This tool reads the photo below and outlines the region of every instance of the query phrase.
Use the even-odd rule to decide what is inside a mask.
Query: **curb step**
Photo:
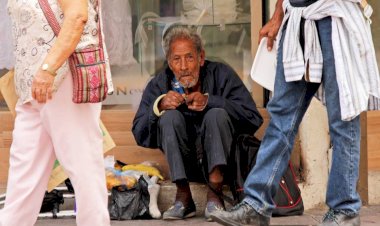
[[[57,213],[56,214],[57,218],[71,217],[75,217],[76,216],[76,212],[72,210],[61,210]],[[51,212],[48,212],[44,213],[40,213],[38,216],[39,219],[46,218],[54,218],[53,213]]]
[[[175,184],[174,184],[169,181],[162,181],[160,184],[160,190],[158,198],[158,207],[161,212],[162,213],[168,209],[174,202],[176,192],[176,188]],[[190,183],[190,187],[192,192],[193,199],[195,203],[197,211],[197,215],[203,215],[206,203],[207,185],[199,183]],[[67,189],[64,187],[55,188],[64,192],[64,203],[60,207],[60,211],[73,211],[75,204],[75,194],[67,193]],[[110,199],[110,193],[108,193]],[[52,216],[51,214],[50,212],[50,216]]]
[[[176,191],[176,185],[168,181],[162,181],[160,184],[160,190],[158,198],[158,207],[161,212],[162,213],[168,209],[174,202]],[[196,216],[203,216],[206,202],[207,186],[206,184],[198,183],[190,183],[190,187],[192,192],[193,199],[195,203],[196,207]],[[60,211],[56,214],[58,218],[63,217],[75,217],[76,214],[74,210],[75,204],[75,195],[71,193],[68,193],[67,188],[62,185],[56,188],[56,189],[63,192],[64,202],[63,204],[59,206]],[[53,218],[53,212],[47,212],[45,213],[40,213],[38,218]],[[0,210],[4,202],[5,194],[1,194],[0,197]],[[110,198],[111,193],[108,193]],[[226,207],[229,207],[226,202]]]

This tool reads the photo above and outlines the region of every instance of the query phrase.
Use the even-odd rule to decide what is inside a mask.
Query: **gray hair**
[[[198,54],[200,54],[204,47],[203,48],[203,43],[201,38],[199,34],[198,34],[192,29],[186,26],[181,25],[183,26],[176,24],[178,25],[173,25],[172,27],[168,28],[163,37],[163,39],[162,44],[164,53],[167,59],[170,56],[171,52],[170,46],[172,42],[178,39],[183,39],[190,40],[194,45]]]

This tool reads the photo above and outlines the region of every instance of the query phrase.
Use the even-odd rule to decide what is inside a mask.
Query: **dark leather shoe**
[[[168,210],[163,213],[163,220],[176,220],[183,219],[187,218],[194,217],[196,212],[196,208],[194,203],[192,200],[186,208],[181,201],[176,201],[173,206],[171,206]]]
[[[263,216],[259,214],[250,206],[244,202],[241,202],[230,210],[231,211],[217,211],[210,214],[211,217],[213,221],[217,222],[223,225],[232,226],[250,225],[263,226],[268,226],[270,221],[269,217]]]
[[[330,209],[325,215],[321,224],[318,225],[321,226],[360,226],[360,217],[359,215],[351,216],[345,215],[344,213]]]

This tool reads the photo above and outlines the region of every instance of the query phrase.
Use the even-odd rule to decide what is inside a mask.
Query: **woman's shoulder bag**
[[[96,17],[98,28],[98,32],[99,42],[98,46],[93,46],[83,49],[77,49],[70,56],[68,60],[73,80],[73,95],[72,99],[74,103],[95,103],[103,101],[107,95],[108,89],[106,73],[106,64],[103,46],[98,3],[96,3],[96,11],[98,15]],[[45,16],[55,35],[58,36],[61,28],[47,0],[39,0],[40,6]]]

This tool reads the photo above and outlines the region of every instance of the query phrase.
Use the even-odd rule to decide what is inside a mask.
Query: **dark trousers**
[[[198,163],[198,159],[201,158],[205,164],[206,169],[209,173],[217,166],[225,166],[227,163],[227,156],[229,155],[232,145],[234,133],[234,129],[229,116],[225,110],[220,108],[214,108],[209,110],[200,117],[196,117],[186,116],[181,112],[177,110],[168,110],[160,117],[159,124],[159,139],[160,147],[164,152],[170,168],[171,180],[174,182],[178,180],[186,179],[190,181],[202,181],[203,178],[201,169]]]

